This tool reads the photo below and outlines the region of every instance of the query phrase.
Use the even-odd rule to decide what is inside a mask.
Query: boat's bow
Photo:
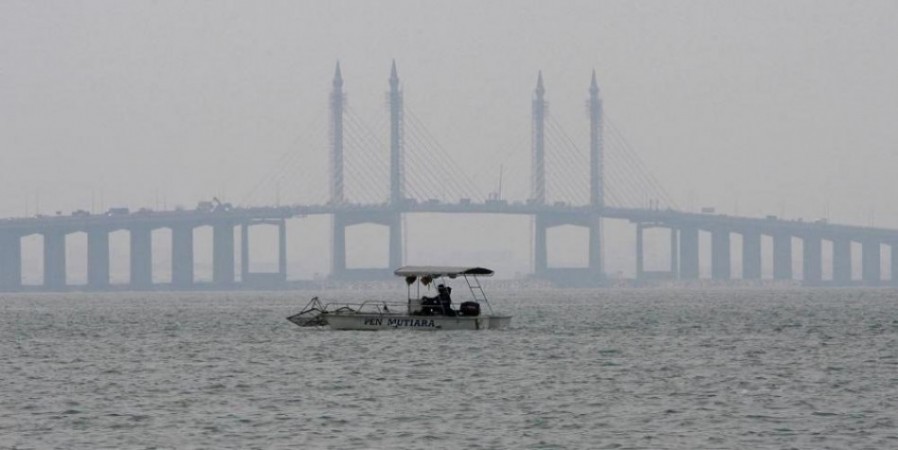
[[[299,326],[303,327],[324,326],[328,325],[326,306],[322,305],[318,297],[313,297],[304,309],[298,313],[287,317],[287,320]]]

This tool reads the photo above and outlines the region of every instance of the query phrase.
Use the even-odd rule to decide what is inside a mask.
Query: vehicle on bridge
[[[303,310],[287,319],[300,326],[326,326],[338,330],[375,330],[405,328],[429,330],[475,330],[508,328],[512,316],[494,313],[479,281],[478,276],[492,276],[493,270],[480,267],[405,266],[396,270],[394,274],[404,278],[408,289],[407,302],[389,302],[369,300],[358,304],[334,302],[325,304],[315,296]],[[459,277],[464,279],[473,299],[461,303],[456,311],[451,304],[451,287],[446,284],[447,279],[455,279]],[[421,295],[421,290],[430,291],[436,284],[436,296]],[[481,304],[485,304],[488,311],[481,311]]]

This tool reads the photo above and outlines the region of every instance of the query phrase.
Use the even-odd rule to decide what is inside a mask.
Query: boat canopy
[[[424,277],[435,278],[445,276],[452,278],[462,275],[492,276],[494,272],[489,269],[481,267],[466,267],[444,266],[403,266],[394,271],[395,275],[408,278],[411,277]]]

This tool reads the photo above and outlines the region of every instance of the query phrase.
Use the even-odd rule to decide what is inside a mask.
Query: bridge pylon
[[[603,254],[602,213],[604,206],[602,107],[594,71],[592,76],[588,101],[590,125],[590,207],[588,213],[575,213],[556,211],[546,204],[545,141],[545,123],[547,115],[546,91],[541,71],[538,76],[532,102],[532,151],[531,196],[529,203],[545,209],[533,215],[534,242],[533,265],[535,277],[545,279],[565,285],[597,285],[605,282]],[[586,267],[574,267],[554,268],[548,266],[548,249],[547,232],[550,227],[572,225],[588,228],[588,261]]]
[[[330,97],[330,114],[331,138],[330,161],[330,203],[334,205],[344,203],[344,155],[343,146],[343,118],[345,102],[345,96],[343,90],[343,81],[339,62],[337,62],[334,77],[332,83],[332,91]]]
[[[387,208],[377,207],[369,209],[340,209],[343,200],[341,195],[339,204],[332,195],[332,204],[337,208],[332,217],[332,241],[331,278],[343,280],[362,280],[383,279],[391,276],[394,269],[402,265],[403,246],[402,233],[402,210],[405,204],[404,168],[403,105],[402,94],[395,61],[392,61],[388,93],[390,121],[390,191]],[[348,268],[347,263],[346,229],[351,226],[366,223],[379,224],[389,228],[388,256],[388,268]],[[342,77],[338,67],[335,78],[331,104],[332,108],[331,112],[332,122],[339,125],[332,126],[332,155],[341,155],[340,163],[342,168],[343,117],[342,98]],[[333,172],[331,177],[335,177],[337,173]]]
[[[599,90],[595,70],[593,70],[589,91],[590,146],[590,203],[594,212],[589,221],[589,260],[588,265],[591,276],[600,279],[604,279],[603,237],[601,212],[605,205],[604,194],[604,150],[603,127],[603,108],[602,101],[599,95]]]
[[[398,268],[402,263],[403,248],[402,227],[402,209],[405,202],[404,145],[404,110],[403,95],[400,89],[400,83],[396,67],[396,63],[393,59],[391,67],[389,99],[390,117],[390,171],[391,175],[390,204],[393,211],[388,220],[389,234],[389,265],[391,269]]]

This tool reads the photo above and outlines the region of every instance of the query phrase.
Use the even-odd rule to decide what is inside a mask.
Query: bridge
[[[395,62],[389,78],[389,158],[377,157],[377,152],[359,151],[382,145],[362,120],[347,110],[340,65],[336,67],[330,98],[329,192],[323,201],[283,206],[253,206],[203,202],[194,210],[159,211],[115,208],[98,215],[79,210],[73,214],[0,219],[0,291],[37,290],[177,289],[263,287],[287,287],[287,219],[324,215],[332,218],[330,278],[341,280],[368,280],[388,277],[393,269],[403,264],[403,216],[410,214],[500,214],[532,217],[532,277],[570,285],[602,285],[608,282],[604,261],[604,220],[623,220],[632,224],[635,232],[635,281],[674,280],[700,281],[701,233],[710,234],[710,279],[721,284],[738,278],[755,282],[762,281],[762,239],[772,240],[772,280],[834,286],[898,284],[898,230],[815,222],[680,211],[623,138],[608,127],[594,72],[588,89],[589,143],[586,151],[578,147],[560,124],[550,117],[541,73],[532,97],[532,118],[530,195],[523,201],[507,201],[497,192],[484,196],[473,190],[467,173],[440,147],[417,119],[406,110]],[[388,228],[388,268],[352,268],[347,266],[346,229],[361,224],[378,224]],[[552,267],[548,265],[547,230],[564,225],[587,228],[588,263],[583,267]],[[277,226],[277,271],[260,273],[250,272],[250,226]],[[87,234],[87,284],[70,285],[66,272],[66,237],[76,233]],[[129,236],[130,277],[126,285],[110,284],[110,233],[126,230]],[[645,271],[644,231],[655,227],[669,232],[669,264],[666,271]],[[43,246],[43,283],[27,287],[22,281],[23,237],[41,235]],[[198,283],[195,276],[194,233],[198,227],[212,227],[212,283]],[[171,278],[169,283],[153,283],[153,230],[171,231]],[[741,275],[733,271],[733,236],[741,236]],[[860,244],[861,279],[853,278],[852,245]],[[824,242],[831,246],[831,278],[824,279]],[[801,277],[793,273],[794,241],[800,241]],[[286,163],[279,173],[261,182],[267,184],[292,175]],[[560,171],[547,176],[547,159]],[[449,192],[458,199],[453,201],[435,200]],[[346,157],[349,148],[355,149],[357,161]],[[389,183],[381,183],[377,173],[388,174]],[[238,266],[235,238],[240,237]],[[883,249],[887,249],[889,261],[883,261]],[[427,160],[439,162],[439,171]],[[357,183],[351,193],[347,185]]]

